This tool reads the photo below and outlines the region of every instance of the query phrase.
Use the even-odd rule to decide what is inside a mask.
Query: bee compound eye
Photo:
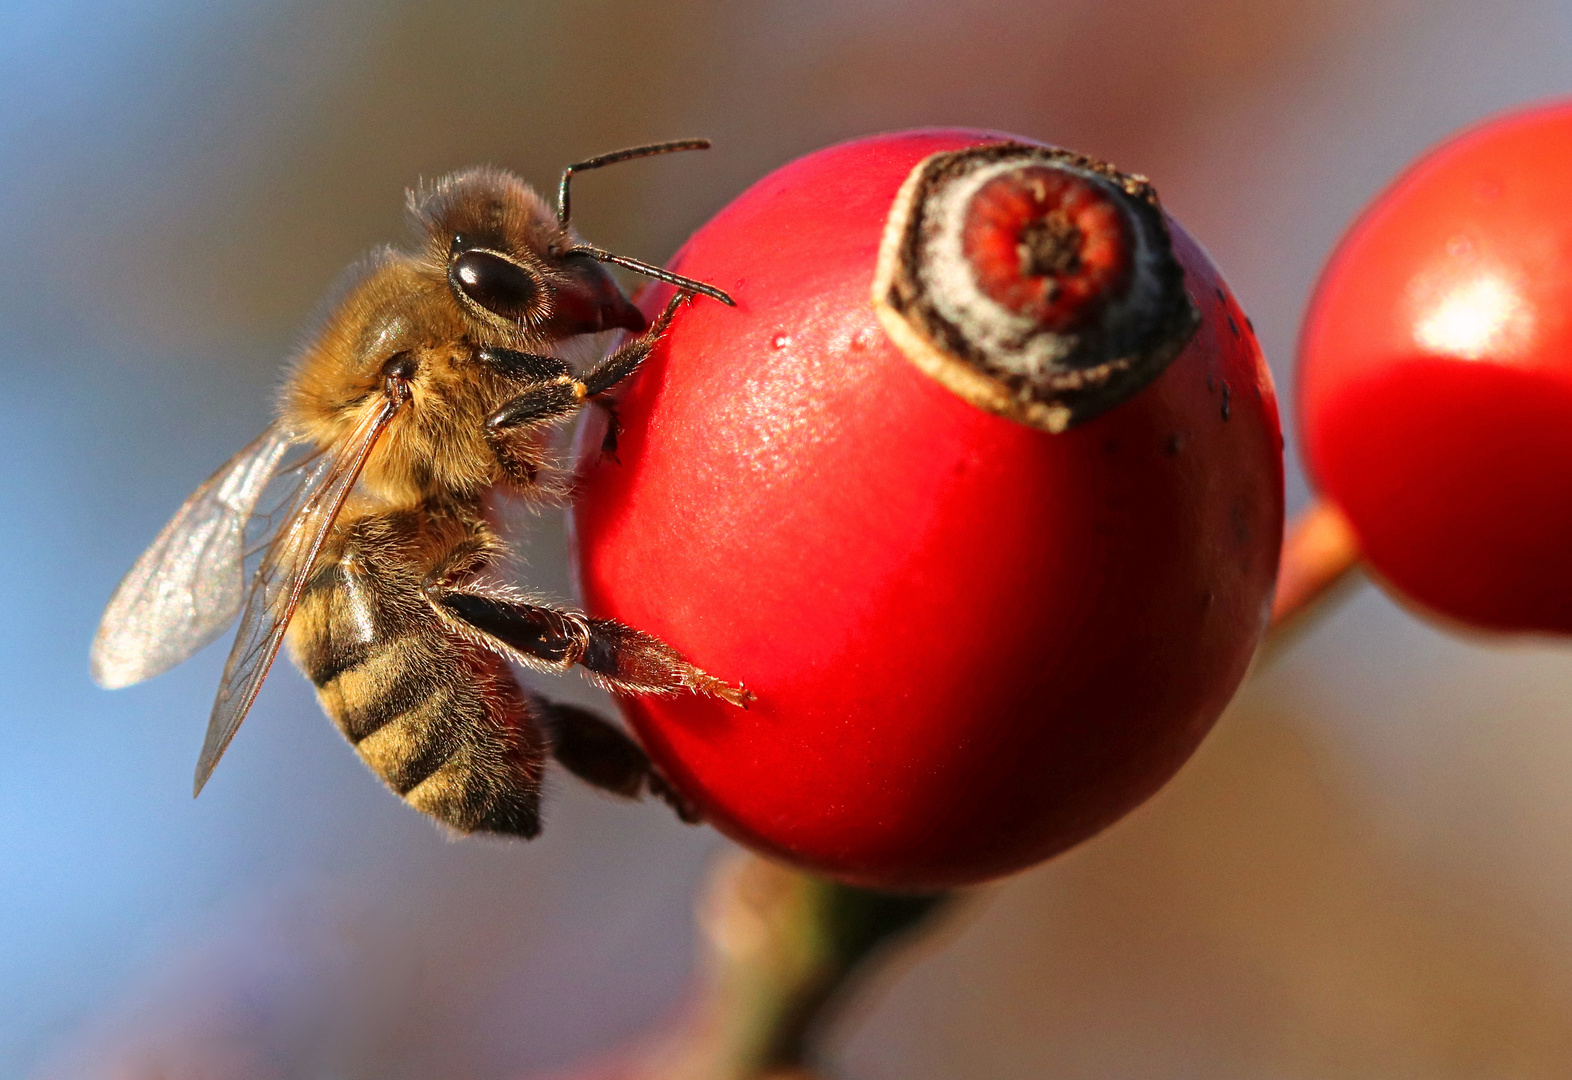
[[[470,250],[456,256],[450,261],[449,276],[453,287],[474,303],[503,318],[516,321],[527,316],[539,290],[536,281],[524,268],[496,254],[481,250]]]

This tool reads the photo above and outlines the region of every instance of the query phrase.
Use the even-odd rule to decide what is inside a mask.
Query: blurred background
[[[694,890],[724,842],[656,807],[615,805],[566,782],[550,790],[546,835],[536,843],[450,842],[381,788],[322,717],[301,677],[282,665],[199,803],[187,792],[223,650],[113,695],[89,683],[86,648],[113,585],[192,487],[261,428],[293,337],[339,269],[373,244],[403,237],[403,188],[456,167],[492,161],[547,186],[564,163],[627,144],[704,133],[716,150],[597,173],[576,187],[576,222],[596,243],[657,261],[753,178],[820,144],[880,129],[940,123],[996,127],[1087,151],[1148,176],[1231,277],[1287,393],[1296,325],[1319,264],[1352,214],[1413,155],[1458,126],[1503,107],[1572,89],[1572,10],[1561,0],[1128,0],[883,0],[443,3],[13,0],[0,6],[0,365],[7,407],[0,434],[0,1075],[62,1078],[421,1077],[497,1080],[570,1067],[661,1021],[689,980]],[[835,1038],[835,1063],[854,1078],[1566,1077],[1572,1052],[1572,649],[1443,636],[1367,587],[1251,682],[1192,763],[1150,805],[1069,856],[980,892],[929,942],[879,973]],[[558,519],[535,521],[526,551],[534,585],[569,594]],[[1290,421],[1290,506],[1306,500]]]

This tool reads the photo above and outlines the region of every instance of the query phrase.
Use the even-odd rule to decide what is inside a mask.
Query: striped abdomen
[[[390,568],[382,558],[374,574],[352,546],[312,574],[289,630],[291,653],[315,684],[323,707],[371,768],[412,805],[461,831],[495,831],[531,837],[539,832],[540,779],[546,748],[530,716],[530,704],[503,659],[448,631],[426,601],[414,570]]]

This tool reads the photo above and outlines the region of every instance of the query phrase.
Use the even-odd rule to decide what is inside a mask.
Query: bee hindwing
[[[239,613],[244,592],[243,569],[246,524],[293,437],[276,424],[233,457],[191,495],[118,586],[103,616],[90,653],[93,679],[106,688],[119,688],[139,682],[179,664],[219,636]]]

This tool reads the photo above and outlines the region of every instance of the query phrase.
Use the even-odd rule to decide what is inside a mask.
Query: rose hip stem
[[[824,1038],[870,965],[896,944],[904,944],[949,906],[944,896],[888,893],[839,884],[744,852],[731,852],[718,860],[697,907],[698,939],[697,980],[685,1004],[666,1028],[594,1065],[565,1074],[571,1080],[819,1080],[822,1075]]]
[[[1290,524],[1285,537],[1269,626],[1274,636],[1286,626],[1298,623],[1300,617],[1322,608],[1321,603],[1360,565],[1361,557],[1357,538],[1350,523],[1341,511],[1328,501],[1316,500],[1298,514]]]

